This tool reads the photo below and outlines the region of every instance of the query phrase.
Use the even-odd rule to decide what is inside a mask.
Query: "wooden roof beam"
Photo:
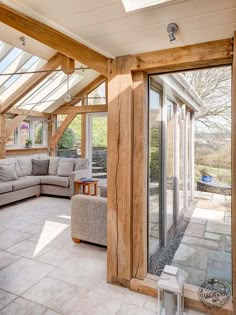
[[[50,118],[50,114],[48,113],[40,112],[31,110],[27,110],[18,108],[14,108],[14,107],[10,109],[7,113],[7,114],[18,115],[25,115],[33,117],[45,118],[46,119]]]
[[[55,147],[63,134],[66,129],[73,120],[77,115],[77,113],[75,112],[73,112],[69,114],[65,119],[60,126],[57,131],[52,138],[52,147]]]
[[[147,71],[150,73],[162,73],[166,72],[182,70],[187,69],[195,69],[205,67],[214,66],[232,63],[232,39],[223,39],[225,40],[220,40],[174,48],[138,54],[132,55],[131,58],[131,71]]]
[[[14,132],[17,127],[26,119],[28,115],[26,115],[20,114],[13,118],[9,124],[7,124],[6,133],[6,139],[8,139]]]
[[[65,74],[69,75],[73,74],[75,70],[74,71],[75,67],[75,60],[64,55],[63,54],[62,61],[62,70]]]
[[[31,78],[30,78],[20,87],[5,101],[0,105],[0,113],[4,114],[8,112],[10,108],[14,106],[18,101],[26,95],[35,87],[41,82],[48,76],[52,73],[50,71],[48,72],[42,72],[34,74]],[[47,63],[40,69],[41,71],[54,70],[61,65],[62,61],[62,54],[58,53],[56,53],[53,57],[49,59]],[[0,17],[1,15],[1,4],[0,6]]]
[[[108,67],[108,58],[74,39],[51,27],[47,25],[13,9],[3,4],[0,4],[0,21],[27,35],[44,44],[69,57],[76,60],[106,76],[108,75],[107,71]]]
[[[80,114],[91,113],[106,112],[108,111],[108,107],[106,104],[103,104],[99,105],[93,105],[75,106],[66,106],[60,107],[52,113],[55,114],[68,114],[75,113]]]

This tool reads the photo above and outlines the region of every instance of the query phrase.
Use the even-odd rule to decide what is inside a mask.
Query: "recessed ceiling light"
[[[122,0],[124,7],[126,12],[129,12],[141,9],[152,6],[164,4],[169,2],[178,1],[176,0]]]

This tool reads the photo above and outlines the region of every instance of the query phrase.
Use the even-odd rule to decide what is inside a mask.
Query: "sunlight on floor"
[[[66,224],[50,221],[46,221],[43,227],[43,229],[40,236],[35,249],[34,254],[33,256],[35,257],[36,256],[57,237],[70,225]]]

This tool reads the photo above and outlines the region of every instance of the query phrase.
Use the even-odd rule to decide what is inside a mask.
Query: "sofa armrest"
[[[74,194],[74,181],[83,177],[85,177],[90,178],[91,176],[91,170],[89,169],[81,169],[83,170],[79,170],[71,172],[69,177],[70,187],[69,185],[70,189],[70,196],[73,196]]]

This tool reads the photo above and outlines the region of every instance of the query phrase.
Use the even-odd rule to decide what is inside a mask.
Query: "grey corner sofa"
[[[81,240],[105,246],[107,245],[107,191],[105,186],[100,188],[100,196],[96,196],[76,195],[72,197],[71,210],[71,237],[75,243],[80,243]]]
[[[0,181],[0,206],[36,195],[37,197],[41,194],[64,196],[70,197],[74,195],[74,180],[83,177],[91,177],[91,171],[89,167],[89,161],[86,159],[74,159],[55,157],[38,157],[33,159],[42,160],[49,159],[49,164],[48,175],[32,175],[32,159],[28,157],[24,157],[20,158],[14,158],[0,159],[0,165],[15,165],[17,177],[17,179],[9,181]],[[67,173],[68,169],[58,174],[59,168],[63,171],[63,163],[68,162],[73,165],[71,171]]]

